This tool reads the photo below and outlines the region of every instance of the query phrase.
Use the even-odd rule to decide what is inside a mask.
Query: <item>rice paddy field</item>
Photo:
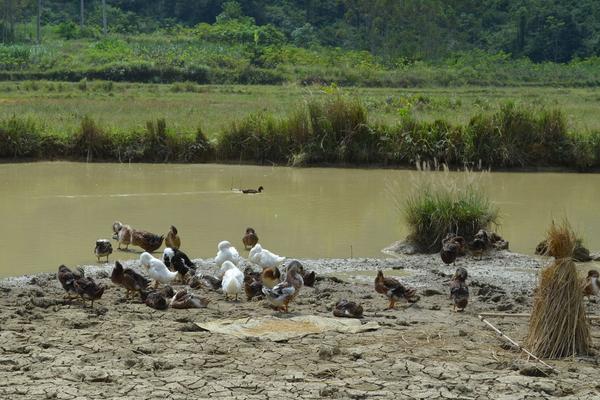
[[[326,95],[335,89],[328,87],[291,85],[273,86],[219,85],[200,85],[190,82],[167,84],[119,83],[103,81],[84,81],[75,83],[42,81],[0,82],[0,119],[14,116],[29,117],[47,133],[70,135],[78,129],[84,116],[92,117],[105,131],[126,132],[145,128],[147,121],[165,118],[169,130],[176,132],[195,132],[199,126],[208,137],[215,137],[232,123],[252,113],[263,111],[283,116],[309,99]],[[370,121],[392,124],[408,116],[425,121],[443,120],[452,124],[467,124],[473,115],[496,112],[503,104],[510,103],[532,109],[560,109],[566,117],[569,130],[580,133],[600,130],[600,120],[596,117],[600,104],[600,93],[594,88],[500,87],[455,87],[451,88],[354,88],[342,89],[342,92],[358,98],[368,110]]]

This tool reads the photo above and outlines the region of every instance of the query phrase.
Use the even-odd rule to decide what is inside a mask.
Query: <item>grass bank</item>
[[[575,125],[571,116],[554,106],[565,93],[555,93],[554,100],[517,102],[503,96],[491,97],[487,107],[479,105],[486,92],[464,97],[446,92],[388,92],[375,89],[343,92],[333,87],[313,88],[315,93],[292,88],[286,95],[274,87],[206,87],[191,83],[145,87],[118,86],[109,81],[70,84],[32,81],[24,84],[13,91],[10,86],[0,86],[6,95],[0,98],[6,106],[0,114],[0,157],[7,159],[23,158],[162,162],[195,162],[212,161],[311,165],[327,163],[361,165],[411,165],[418,161],[434,161],[451,165],[502,168],[538,167],[576,168],[582,170],[600,167],[600,127],[588,128],[585,122]],[[194,111],[201,106],[207,109],[209,124]],[[582,101],[579,96],[570,95],[572,110]],[[548,90],[540,90],[535,96],[543,96]],[[179,107],[188,102],[187,109]]]
[[[143,126],[109,131],[90,116],[82,116],[76,129],[69,134],[48,131],[42,122],[31,116],[11,116],[0,119],[0,157],[7,159],[23,158],[46,159],[62,158],[91,161],[106,160],[126,162],[144,161],[153,162],[199,162],[212,161],[311,165],[327,163],[361,165],[411,165],[418,161],[441,162],[449,165],[499,168],[544,167],[576,168],[582,170],[600,167],[600,131],[574,131],[570,129],[564,114],[556,109],[521,107],[512,103],[503,104],[497,111],[476,113],[464,124],[442,120],[423,121],[405,112],[393,124],[370,119],[368,107],[359,98],[331,89],[325,96],[306,99],[286,114],[278,115],[263,111],[255,112],[229,123],[218,135],[206,135],[201,129],[182,131],[174,128],[169,120],[162,118],[149,119]]]

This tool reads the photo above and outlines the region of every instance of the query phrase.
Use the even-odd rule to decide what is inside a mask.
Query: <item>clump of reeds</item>
[[[553,222],[548,231],[546,254],[555,257],[554,261],[544,269],[541,273],[530,319],[527,341],[530,350],[539,357],[558,358],[588,353],[591,341],[589,327],[583,303],[583,296],[581,285],[572,256],[576,243],[576,237],[567,221],[557,225]]]
[[[396,200],[397,206],[403,209],[405,218],[410,230],[408,240],[417,246],[422,252],[438,252],[441,248],[441,241],[449,233],[454,233],[464,237],[468,241],[472,240],[474,235],[481,229],[487,229],[498,221],[498,210],[490,201],[479,183],[479,179],[484,172],[477,173],[467,170],[451,174],[447,166],[443,166],[443,171],[432,171],[426,162],[422,166],[418,164],[418,170],[412,192],[404,202]]]

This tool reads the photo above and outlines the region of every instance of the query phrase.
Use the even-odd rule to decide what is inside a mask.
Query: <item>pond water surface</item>
[[[0,277],[54,270],[62,263],[70,266],[96,263],[93,251],[95,239],[112,237],[111,224],[116,220],[157,233],[166,233],[171,224],[178,228],[182,242],[182,249],[194,258],[214,257],[218,241],[227,239],[241,249],[241,238],[247,225],[255,228],[264,247],[287,257],[309,258],[384,257],[380,249],[407,235],[399,205],[423,174],[405,170],[264,167],[219,165],[95,164],[59,162],[0,164],[0,255]],[[591,250],[600,250],[600,175],[559,173],[489,173],[479,178],[482,185],[501,212],[500,233],[509,240],[511,250],[531,254],[552,219],[567,216]],[[259,195],[245,195],[234,192],[232,188],[254,188],[263,185],[266,191]],[[109,260],[138,258],[138,254],[115,251]]]

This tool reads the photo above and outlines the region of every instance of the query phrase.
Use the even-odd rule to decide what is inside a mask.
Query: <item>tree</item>
[[[107,35],[107,27],[106,8],[106,0],[102,0],[102,14],[103,30],[103,34],[106,35]]]

